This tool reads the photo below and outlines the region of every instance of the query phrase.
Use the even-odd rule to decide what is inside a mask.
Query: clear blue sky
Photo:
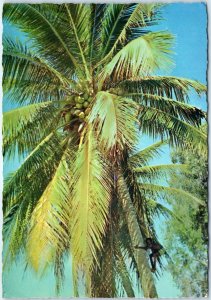
[[[184,4],[182,3],[168,4],[163,10],[163,15],[164,19],[155,30],[168,30],[175,35],[175,54],[174,58],[175,62],[175,66],[168,75],[186,77],[206,83],[206,74],[207,52],[206,47],[207,43],[206,30],[206,24],[207,20],[205,4],[201,3]],[[54,297],[54,279],[52,273],[38,281],[38,279],[32,271],[28,271],[23,275],[24,264],[22,262],[12,267],[9,272],[4,272],[4,297]],[[167,271],[157,281],[157,286],[159,297],[166,297],[171,298],[179,296],[179,291],[174,284],[171,276]],[[70,262],[67,262],[66,275],[66,279],[61,297],[71,297],[71,291]],[[19,163],[16,159],[13,161],[5,162],[4,169],[5,175],[18,167]],[[200,99],[195,96],[191,96],[191,103],[206,110],[206,101],[205,97]],[[162,163],[167,163],[170,161],[167,147],[162,157],[153,162],[157,164]],[[140,147],[142,148],[149,144],[153,141],[149,138],[145,138],[140,140]],[[11,27],[4,27],[4,33],[14,35],[14,32],[11,32]],[[7,103],[4,107],[7,111],[10,107]],[[3,100],[7,102],[8,98]],[[160,238],[162,241],[162,234]]]

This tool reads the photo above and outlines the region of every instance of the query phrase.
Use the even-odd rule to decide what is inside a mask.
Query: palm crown
[[[143,243],[143,238],[149,234],[155,234],[152,229],[149,210],[154,211],[160,207],[147,194],[175,194],[177,190],[143,182],[146,177],[150,178],[176,167],[169,166],[151,167],[144,166],[162,142],[136,154],[136,146],[141,132],[167,140],[173,145],[188,146],[204,151],[206,147],[206,135],[197,128],[206,114],[199,109],[187,104],[189,90],[195,90],[198,95],[206,91],[204,85],[192,80],[167,76],[154,76],[156,70],[167,70],[172,64],[170,56],[173,37],[167,32],[150,32],[148,28],[160,20],[160,4],[64,4],[60,5],[48,4],[4,4],[4,18],[21,29],[30,40],[26,43],[22,41],[14,41],[6,36],[4,40],[4,90],[11,100],[19,103],[20,107],[4,114],[4,152],[10,156],[17,151],[26,158],[17,171],[8,178],[5,184],[4,194],[5,233],[9,238],[6,260],[13,260],[24,249],[28,263],[36,270],[43,272],[53,263],[59,286],[62,280],[65,254],[72,252],[72,268],[76,296],[78,272],[82,271],[85,275],[87,295],[98,296],[115,296],[117,273],[128,296],[134,295],[130,282],[126,260],[130,259],[131,265],[139,275],[142,288],[146,297],[156,297],[156,291],[144,251],[134,252],[133,245]],[[198,201],[195,197],[180,190],[183,196]],[[109,276],[102,282],[108,272]]]

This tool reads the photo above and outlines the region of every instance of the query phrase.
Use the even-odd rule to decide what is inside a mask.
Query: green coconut
[[[84,112],[80,112],[79,116],[78,114],[79,118],[84,119],[85,115]]]
[[[67,114],[66,112],[65,119],[68,123],[72,118],[72,115],[69,111]]]
[[[74,115],[79,116],[79,115],[81,112],[81,110],[77,109],[74,111]]]
[[[80,97],[78,100],[78,103],[83,104],[85,100],[83,100],[85,99]]]
[[[92,103],[93,98],[94,97],[89,97],[87,101],[90,103],[91,101]]]
[[[78,103],[76,104],[76,108],[82,109],[81,108],[84,106],[82,104]]]
[[[88,100],[89,96],[89,94],[85,92],[83,95],[83,98],[86,100],[84,101]]]
[[[82,98],[79,96],[78,95],[75,99],[76,103],[83,103],[84,102],[83,98]]]
[[[89,106],[89,102],[85,101],[83,104],[83,107],[86,108]]]
[[[70,112],[72,115],[75,113],[75,108],[72,108]]]

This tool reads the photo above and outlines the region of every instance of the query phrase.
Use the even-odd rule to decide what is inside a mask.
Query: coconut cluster
[[[83,93],[85,94],[79,96],[75,96],[74,99],[75,104],[73,108],[71,109],[71,113],[73,116],[77,116],[82,120],[86,118],[86,117],[89,113],[91,109],[90,110],[90,105],[93,99],[94,98],[87,93]]]
[[[87,117],[91,110],[91,103],[93,100],[93,95],[90,94],[92,93],[84,92],[86,93],[82,93],[79,95],[73,95],[69,97],[70,104],[69,104],[65,106],[65,110],[63,111],[63,115],[65,119],[66,122],[68,123],[72,121],[77,119],[82,122],[87,121]]]

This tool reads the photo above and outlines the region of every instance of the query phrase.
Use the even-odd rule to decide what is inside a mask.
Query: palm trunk
[[[127,267],[125,263],[124,259],[122,255],[121,250],[118,249],[117,251],[118,257],[116,264],[117,265],[117,269],[121,277],[122,282],[123,286],[128,298],[135,298],[135,295],[131,281],[131,279],[128,272]]]
[[[96,266],[92,275],[92,292],[91,297],[98,298],[112,298],[116,297],[115,275],[114,263],[113,248],[113,244],[111,240],[111,233],[109,229],[107,238],[104,244],[101,262],[101,266]]]
[[[118,192],[121,203],[124,211],[128,226],[129,233],[132,241],[132,246],[139,245],[144,245],[143,237],[138,224],[135,210],[129,195],[125,181],[122,175],[119,173],[117,185]],[[156,298],[158,297],[153,277],[151,272],[149,266],[146,255],[146,251],[142,249],[135,250],[134,248],[135,253],[134,255],[140,276],[140,281],[143,292],[145,297],[150,298]]]

